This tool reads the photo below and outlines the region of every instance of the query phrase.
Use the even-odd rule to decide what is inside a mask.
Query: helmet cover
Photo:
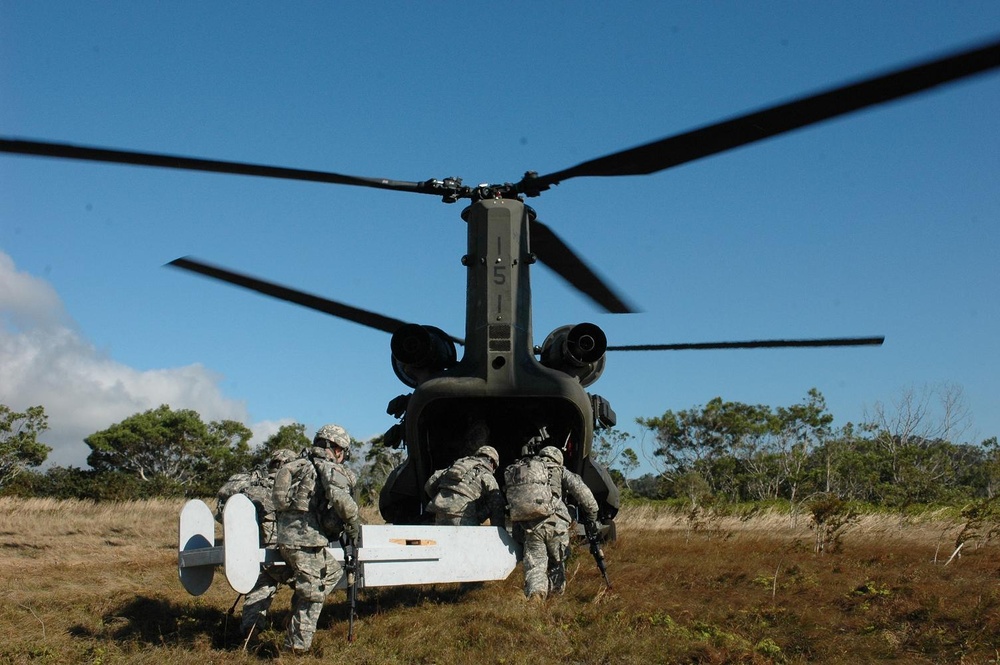
[[[327,424],[320,428],[317,432],[314,438],[314,446],[325,447],[330,447],[330,443],[347,451],[350,447],[350,436],[342,426],[334,424]]]
[[[499,467],[499,455],[495,448],[491,446],[483,446],[478,448],[475,454],[476,456],[488,458],[492,463],[494,468]]]
[[[267,466],[271,469],[277,468],[297,458],[297,454],[288,449],[281,448],[272,452],[269,458]]]
[[[554,446],[546,446],[537,453],[541,457],[549,459],[560,465],[563,465],[563,452]]]

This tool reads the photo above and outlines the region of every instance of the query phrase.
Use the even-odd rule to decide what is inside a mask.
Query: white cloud
[[[0,250],[0,317],[11,325],[23,329],[38,327],[50,327],[68,324],[68,318],[57,293],[48,283],[27,273],[18,272],[12,259]]]
[[[281,427],[288,425],[292,425],[298,423],[294,419],[286,418],[287,419],[260,421],[249,426],[253,434],[251,445],[259,445],[278,432]]]
[[[205,421],[228,419],[247,422],[246,404],[222,395],[219,385],[220,377],[201,365],[149,370],[137,370],[116,361],[87,341],[75,330],[55,290],[46,281],[17,270],[12,259],[0,250],[0,402],[16,410],[42,404],[48,417],[49,429],[40,440],[54,448],[48,459],[49,464],[85,466],[89,448],[82,442],[85,437],[133,414],[165,404],[175,408],[189,408],[198,411]],[[254,424],[255,442],[262,440],[256,435],[279,428],[282,422]]]

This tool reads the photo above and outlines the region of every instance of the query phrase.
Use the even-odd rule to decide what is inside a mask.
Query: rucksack
[[[218,490],[217,497],[216,520],[222,523],[224,506],[228,499],[236,494],[241,493],[251,485],[252,473],[237,473],[229,477],[224,485]]]
[[[318,507],[321,527],[326,534],[332,541],[339,538],[344,529],[344,519],[339,512],[348,509],[346,503],[354,503],[354,487],[356,479],[352,471],[347,467],[331,461],[314,462],[319,481],[317,492],[324,499]]]
[[[259,522],[263,522],[267,519],[273,519],[274,508],[272,487],[267,475],[261,474],[255,478],[249,486],[242,490],[242,493],[248,497],[256,508]]]
[[[217,496],[217,518],[221,521],[223,509],[226,501],[236,494],[241,493],[247,496],[256,507],[259,521],[263,520],[266,516],[274,511],[271,495],[271,487],[268,475],[260,470],[255,470],[249,473],[239,473],[232,475],[219,490]]]
[[[446,487],[454,489],[466,482],[470,475],[481,463],[474,457],[465,457],[455,461],[442,476],[439,482],[440,486]]]
[[[277,473],[272,492],[273,505],[276,511],[295,511],[304,512],[309,510],[311,500],[315,494],[317,478],[316,468],[311,460],[306,458],[299,458],[282,466]]]
[[[473,483],[478,476],[477,468],[482,469],[479,473],[486,472],[481,460],[471,456],[458,459],[443,473],[438,481],[438,491],[431,504],[433,513],[458,514],[464,511],[469,502],[478,499],[481,491],[479,485]]]
[[[550,485],[549,471],[544,461],[535,456],[522,459],[507,467],[504,474],[506,494],[511,520],[516,521],[528,521],[542,519],[555,513],[554,495]]]

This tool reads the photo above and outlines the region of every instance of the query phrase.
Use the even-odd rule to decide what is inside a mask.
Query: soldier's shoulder
[[[349,483],[353,487],[357,482],[357,475],[355,471],[351,468],[347,466],[343,465],[338,465],[338,471],[346,477]]]
[[[562,478],[564,483],[579,487],[580,486],[586,487],[586,485],[582,478],[582,476],[568,469],[562,468]]]
[[[475,465],[477,461],[476,457],[469,455],[465,455],[457,458],[451,465],[452,467],[461,468],[470,467]]]
[[[304,478],[311,474],[315,474],[315,467],[311,460],[301,457],[287,463],[280,468],[275,476],[275,483],[278,479],[283,478],[288,482],[292,479],[299,478]]]
[[[332,461],[324,460],[317,463],[317,470],[328,480],[339,486],[345,486],[353,487],[357,481],[356,473],[349,467]]]

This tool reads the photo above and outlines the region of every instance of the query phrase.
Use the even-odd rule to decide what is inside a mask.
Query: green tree
[[[820,448],[830,436],[833,415],[827,412],[825,400],[820,392],[815,388],[811,388],[804,403],[776,409],[777,423],[777,451],[781,480],[786,489],[787,498],[794,503],[802,486],[811,480],[817,480],[811,463],[814,459],[814,451]]]
[[[727,449],[721,433],[711,415],[721,407],[722,399],[717,397],[705,409],[697,408],[675,412],[669,409],[662,416],[651,418],[637,418],[636,422],[654,433],[657,445],[652,454],[659,461],[658,470],[664,479],[670,481],[678,475],[700,466],[707,467],[709,461],[723,453]]]
[[[652,430],[658,444],[653,456],[664,461],[662,472],[666,479],[692,478],[694,473],[711,488],[712,493],[720,493],[731,500],[786,498],[795,501],[803,485],[816,478],[813,451],[821,445],[829,435],[833,416],[827,412],[823,396],[814,387],[803,403],[774,409],[768,406],[724,401],[718,396],[704,406],[678,412],[668,411],[658,418],[638,419],[638,423]],[[674,483],[675,488],[687,487],[690,483]],[[685,489],[679,495],[690,497],[690,492]]]
[[[377,436],[369,441],[354,447],[361,453],[360,457],[363,461],[358,471],[358,484],[357,488],[359,502],[364,505],[377,504],[379,494],[390,472],[404,460],[405,456],[404,451],[393,449],[383,445],[384,436]]]
[[[58,499],[81,499],[93,501],[122,501],[185,496],[185,488],[162,476],[158,476],[151,482],[142,481],[135,475],[119,471],[98,472],[92,469],[83,469],[72,467],[52,466],[43,473],[28,470],[21,474],[3,489],[2,494],[27,498],[32,497],[42,497]]]
[[[676,496],[685,498],[689,502],[692,509],[697,509],[703,503],[712,496],[711,488],[698,471],[691,470],[681,474],[676,477],[673,483],[673,492]]]
[[[885,452],[891,475],[891,482],[898,487],[903,487],[908,480],[907,476],[916,471],[917,475],[935,474],[942,471],[934,455],[921,454],[918,449],[927,447],[930,442],[953,442],[969,428],[970,418],[963,392],[960,387],[952,384],[944,384],[939,386],[925,386],[920,389],[908,388],[901,390],[888,406],[878,401],[866,416],[866,421],[875,441]],[[915,471],[910,465],[930,465]]]
[[[720,487],[731,500],[750,498],[758,500],[777,498],[781,492],[783,479],[780,469],[780,461],[776,444],[781,435],[781,421],[768,406],[729,402],[714,401],[708,405],[712,408],[711,420],[719,430],[726,447],[735,462],[732,473],[715,473],[716,478],[731,479],[730,487]]]
[[[634,450],[626,445],[634,436],[626,432],[615,429],[606,429],[595,435],[591,452],[593,459],[611,472],[616,471],[620,474],[622,483],[628,486],[628,476],[637,469],[639,464],[637,455]]]
[[[631,490],[634,496],[651,499],[661,499],[668,498],[668,494],[665,481],[662,475],[647,473],[631,481]]]
[[[266,439],[260,447],[253,453],[252,466],[259,466],[265,464],[274,451],[281,449],[286,449],[298,453],[310,445],[311,440],[305,433],[305,425],[300,423],[281,425],[276,432]]]
[[[961,388],[950,383],[918,389],[906,388],[888,405],[877,402],[867,417],[867,427],[873,443],[880,452],[880,498],[885,503],[898,506],[915,503],[922,504],[953,501],[971,491],[970,483],[975,484],[976,473],[970,473],[969,467],[983,461],[983,449],[956,441],[968,430],[971,420]]]
[[[47,417],[42,406],[31,406],[24,412],[16,412],[7,406],[0,403],[0,487],[5,486],[28,467],[36,467],[43,464],[52,448],[38,441],[38,436],[47,429]]]
[[[994,436],[982,442],[982,446],[984,450],[984,481],[986,495],[989,499],[1000,495],[1000,443],[998,443],[998,438]]]
[[[879,502],[887,476],[887,469],[882,452],[870,437],[866,426],[857,427],[850,422],[829,436],[813,453],[813,464],[817,479],[817,492],[835,495],[847,500]]]
[[[208,422],[207,429],[208,436],[206,441],[209,451],[203,458],[203,467],[199,470],[202,475],[224,474],[227,479],[233,473],[245,470],[253,465],[254,457],[250,449],[249,442],[254,434],[245,424],[231,420]]]
[[[158,484],[167,481],[184,489],[187,495],[210,495],[237,469],[245,468],[250,459],[249,448],[250,430],[236,421],[222,421],[205,424],[198,413],[192,410],[172,410],[167,404],[157,408],[133,415],[107,429],[88,436],[84,442],[92,449],[87,462],[96,472],[122,472],[136,477],[144,482]]]
[[[654,431],[658,446],[654,451],[654,457],[665,461],[661,472],[669,482],[692,471],[696,472],[707,482],[714,492],[722,492],[733,500],[739,500],[748,490],[763,499],[772,492],[774,461],[764,448],[767,438],[774,428],[774,417],[769,407],[732,402],[724,402],[721,397],[716,397],[703,406],[677,412],[668,411],[658,418],[637,419],[638,423]]]
[[[625,448],[622,452],[621,457],[621,461],[619,462],[626,487],[631,490],[630,477],[639,467],[639,461],[636,452],[631,448]]]

